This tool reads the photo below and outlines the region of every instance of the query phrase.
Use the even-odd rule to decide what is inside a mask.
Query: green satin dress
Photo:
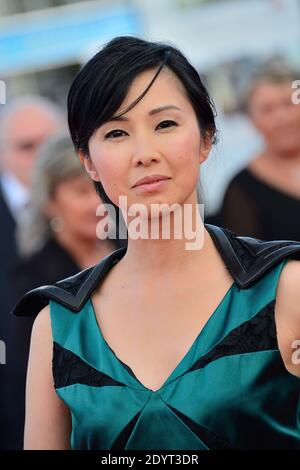
[[[71,410],[72,422],[71,445],[72,449],[175,450],[241,449],[300,449],[300,379],[290,374],[285,368],[278,348],[274,315],[276,288],[281,270],[288,259],[284,259],[247,288],[240,288],[234,282],[187,352],[157,392],[147,388],[136,378],[130,367],[120,360],[106,342],[99,328],[90,297],[81,310],[76,314],[62,305],[51,300],[50,307],[54,346],[53,353],[53,372],[56,392]]]

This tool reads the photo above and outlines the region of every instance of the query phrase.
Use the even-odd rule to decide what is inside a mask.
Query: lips
[[[164,180],[170,179],[169,177],[162,175],[152,175],[143,178],[137,181],[133,186],[133,188],[138,186],[143,185],[149,184]]]

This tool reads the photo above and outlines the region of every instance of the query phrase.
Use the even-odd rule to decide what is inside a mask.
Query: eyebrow
[[[148,114],[151,116],[159,113],[166,110],[173,109],[181,111],[182,110],[178,107],[174,105],[167,105],[163,106],[150,110]],[[113,117],[106,122],[117,121],[129,121],[129,119],[128,118],[124,116],[119,116],[121,117]]]

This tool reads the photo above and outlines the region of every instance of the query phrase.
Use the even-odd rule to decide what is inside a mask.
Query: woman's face
[[[300,148],[300,106],[293,104],[292,99],[293,90],[290,82],[275,84],[266,82],[262,82],[255,87],[250,98],[249,105],[249,109],[254,125],[263,136],[269,148],[280,153],[299,152]]]
[[[104,124],[94,133],[89,142],[90,158],[80,157],[91,177],[96,181],[100,181],[110,199],[119,207],[119,196],[126,196],[126,203],[128,207],[135,203],[143,203],[149,211],[151,204],[167,204],[197,202],[196,195],[196,186],[199,174],[199,164],[204,161],[209,152],[210,144],[203,141],[196,116],[192,106],[185,94],[184,87],[173,72],[165,67],[161,72],[143,98],[129,111],[117,120],[113,120]],[[126,98],[116,113],[117,115],[128,107],[147,87],[157,70],[153,69],[142,73],[134,80]],[[140,179],[152,175],[166,175],[169,179],[155,188],[145,190],[134,186]]]
[[[49,202],[46,210],[48,217],[59,217],[62,221],[62,230],[69,233],[73,237],[83,240],[96,240],[96,226],[100,219],[96,215],[96,209],[100,202],[99,198],[96,193],[93,185],[90,179],[83,174],[79,174],[58,183],[55,188],[54,193]]]

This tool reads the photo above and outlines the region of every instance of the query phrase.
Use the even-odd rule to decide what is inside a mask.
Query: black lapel
[[[108,255],[104,258],[95,266],[84,270],[74,275],[57,282],[53,285],[42,286],[32,290],[25,294],[23,298],[17,303],[12,312],[15,316],[35,316],[43,307],[47,305],[49,300],[53,300],[75,312],[80,311],[95,288],[99,286],[105,275],[114,264],[124,256],[126,252],[126,247],[117,250]]]
[[[300,242],[287,240],[265,241],[254,238],[240,236],[226,229],[208,224],[204,224],[210,234],[224,262],[237,285],[241,288],[246,288],[277,263],[286,257],[291,257],[300,260]],[[35,316],[51,299],[75,312],[80,311],[92,293],[100,284],[111,267],[125,255],[126,247],[117,250],[102,259],[100,263],[93,267],[80,272],[75,275],[60,281],[50,286],[43,286],[28,292],[17,304],[12,313],[18,316]]]
[[[288,240],[284,240],[266,241],[249,237],[241,236],[229,230],[212,225],[206,224],[205,225],[211,236],[222,257],[224,262],[239,288],[246,288],[263,274],[270,269],[281,260],[287,257],[291,257],[300,260],[300,242]]]

